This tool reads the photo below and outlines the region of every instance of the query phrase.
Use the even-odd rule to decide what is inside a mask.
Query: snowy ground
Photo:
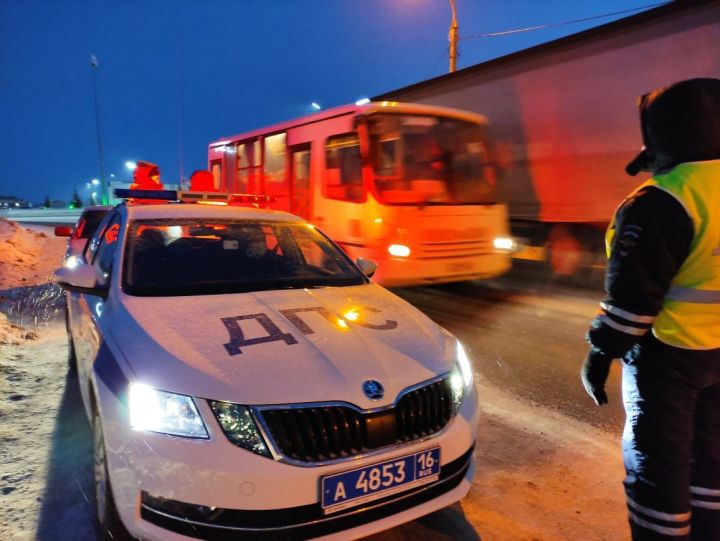
[[[92,493],[91,433],[81,406],[76,382],[66,376],[67,346],[57,290],[42,285],[63,253],[64,240],[37,234],[0,220],[0,423],[0,540],[94,540]],[[373,541],[417,539],[507,541],[601,540],[614,541],[628,538],[621,484],[622,472],[617,435],[611,435],[527,402],[520,402],[482,381],[477,382],[482,412],[477,452],[478,470],[469,496],[459,505],[373,537]]]

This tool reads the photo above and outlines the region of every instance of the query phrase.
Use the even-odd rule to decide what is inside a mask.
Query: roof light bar
[[[274,198],[268,195],[248,194],[242,194],[223,192],[212,192],[169,190],[117,189],[113,191],[117,198],[126,199],[177,201],[189,203],[195,202],[200,203],[223,203],[233,205],[266,205],[272,202]]]
[[[178,200],[177,197],[178,192],[174,190],[150,190],[128,189],[115,188],[114,191],[115,197],[123,199],[133,198],[152,199],[173,201]]]

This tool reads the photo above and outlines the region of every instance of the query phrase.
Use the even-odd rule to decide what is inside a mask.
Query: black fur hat
[[[655,174],[669,170],[680,163],[716,159],[720,159],[720,79],[698,78],[678,82],[667,87],[656,90],[641,97],[639,101],[640,119],[644,149],[626,167],[626,172],[633,176],[642,171],[650,171]]]

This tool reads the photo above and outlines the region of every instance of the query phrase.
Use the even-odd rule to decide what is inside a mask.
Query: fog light
[[[407,257],[410,255],[411,251],[409,247],[404,245],[398,244],[393,244],[388,247],[388,251],[390,255],[398,257]]]
[[[145,506],[183,518],[191,520],[214,521],[222,514],[224,510],[220,508],[186,503],[150,494],[142,490],[141,495],[141,503]]]
[[[258,429],[250,410],[246,406],[220,401],[210,401],[210,405],[223,431],[230,442],[240,447],[257,454],[269,458],[272,456],[263,438]],[[348,324],[343,321],[346,327]]]

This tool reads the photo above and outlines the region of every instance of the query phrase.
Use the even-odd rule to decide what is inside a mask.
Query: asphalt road
[[[602,297],[601,288],[589,289],[566,288],[543,282],[539,276],[512,274],[506,277],[488,282],[471,282],[438,286],[394,289],[396,293],[453,333],[461,340],[472,357],[477,377],[485,379],[489,384],[511,393],[518,398],[559,412],[614,434],[620,433],[624,419],[620,391],[620,362],[615,361],[607,387],[610,404],[598,408],[585,393],[579,379],[579,370],[587,350],[584,335]]]

